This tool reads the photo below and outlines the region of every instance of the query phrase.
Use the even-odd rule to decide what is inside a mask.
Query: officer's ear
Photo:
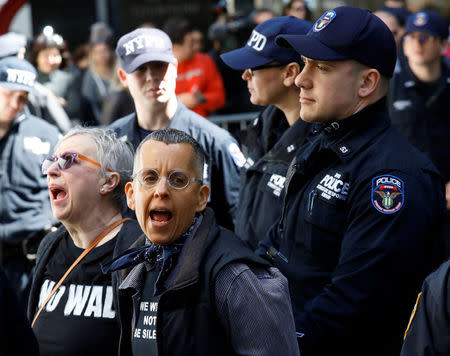
[[[118,76],[121,82],[124,87],[128,87],[127,82],[127,73],[121,68],[119,68],[118,71]]]
[[[295,78],[297,77],[301,70],[301,68],[299,64],[295,62],[290,62],[292,63],[287,64],[282,73],[283,73],[283,83],[286,87],[290,87],[295,85]]]
[[[367,98],[375,92],[379,86],[381,76],[378,70],[372,68],[362,69],[360,73],[361,75],[360,85],[358,89],[358,94],[360,98]]]

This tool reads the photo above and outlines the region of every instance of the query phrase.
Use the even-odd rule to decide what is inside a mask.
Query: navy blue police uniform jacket
[[[239,170],[245,159],[240,150],[236,141],[229,132],[223,129],[185,107],[179,100],[177,109],[168,127],[186,132],[198,141],[205,154],[206,165],[204,171],[203,182],[211,187],[209,205],[215,212],[219,224],[233,230],[234,226],[236,209],[239,192]],[[115,131],[118,136],[127,139],[136,149],[141,141],[136,113],[133,113],[114,122],[108,127]]]
[[[303,143],[311,124],[299,119],[290,127],[283,112],[273,105],[268,105],[248,128],[244,145],[247,147],[247,159],[241,170],[241,183],[235,229],[236,234],[250,245],[253,249],[257,248],[258,241],[262,240],[270,227],[280,216],[283,197],[282,192],[286,178],[286,174],[290,163],[294,157],[297,150]]]
[[[439,170],[446,182],[450,181],[450,99],[450,69],[442,59],[442,74],[435,86],[434,90],[424,95],[423,91],[427,84],[421,82],[412,72],[407,62],[402,63],[402,69],[394,74],[390,82],[389,110],[392,123],[410,142],[429,157]]]
[[[31,238],[38,232],[48,229],[57,222],[52,215],[46,178],[41,171],[41,165],[44,159],[53,154],[53,149],[61,136],[59,131],[56,127],[41,119],[32,115],[26,109],[14,119],[9,130],[0,140],[0,240],[14,246],[26,239]]]
[[[267,252],[274,256],[275,264],[288,279],[301,355],[399,355],[403,333],[418,291],[425,276],[442,262],[442,223],[445,212],[445,200],[442,180],[435,166],[390,125],[385,99],[381,100],[349,118],[320,126],[298,152],[288,171],[282,213],[279,223],[273,225],[264,243],[273,245]]]
[[[424,282],[422,288],[412,312],[410,321],[405,332],[405,337],[400,356],[450,355],[450,349],[450,260],[447,260],[436,270],[427,277]]]

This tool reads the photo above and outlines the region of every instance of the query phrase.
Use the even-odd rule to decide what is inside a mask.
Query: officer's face
[[[175,94],[176,76],[176,66],[167,62],[153,61],[144,64],[139,67],[132,73],[126,73],[123,69],[119,68],[119,77],[124,85],[129,89],[130,93],[134,100],[136,105],[150,105],[156,103],[165,103]]]
[[[356,62],[351,60],[337,61],[318,61],[303,57],[305,66],[300,74],[296,78],[295,83],[300,89],[300,104],[301,102],[300,116],[303,120],[308,122],[323,123],[343,119],[355,113],[359,110],[360,99],[358,95],[358,90],[361,79],[361,66]]]
[[[26,91],[22,91],[8,90],[0,86],[0,125],[9,125],[14,119],[24,108],[28,100],[28,94]]]
[[[403,49],[410,65],[429,65],[440,61],[442,56],[446,49],[446,41],[422,32],[412,32],[404,36]]]
[[[251,71],[247,68],[242,75],[242,79],[246,81],[250,95],[251,104],[265,106],[271,104],[276,105],[286,97],[286,88],[283,84],[282,72],[285,67],[275,67],[271,68],[267,68]]]
[[[195,170],[195,154],[193,148],[187,143],[173,144],[167,144],[163,142],[150,140],[143,144],[139,152],[139,158],[136,162],[135,172],[150,168],[156,170],[161,178],[150,188],[142,186],[137,178],[126,185],[127,202],[129,207],[135,211],[137,219],[144,233],[154,243],[165,245],[175,242],[190,226],[196,213],[204,210],[209,194],[209,186],[201,185],[196,181],[192,181],[183,189],[174,189],[168,185],[166,178],[172,171],[177,170],[186,171],[191,178],[200,178]]]

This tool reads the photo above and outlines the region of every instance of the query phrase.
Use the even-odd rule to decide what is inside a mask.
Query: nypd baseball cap
[[[8,90],[12,90],[21,91],[31,92],[34,90],[34,86],[37,73],[35,69],[28,61],[12,56],[0,59],[0,86]]]
[[[292,48],[280,47],[275,43],[276,36],[280,34],[306,34],[312,26],[311,22],[299,19],[292,16],[283,16],[267,20],[255,27],[247,43],[244,47],[231,51],[221,55],[222,60],[230,67],[236,70],[244,70],[248,68],[253,68],[276,61],[281,63],[300,62],[300,55]]]
[[[277,37],[277,44],[293,48],[305,57],[317,60],[334,61],[352,59],[376,69],[387,77],[392,77],[396,61],[396,44],[391,32],[384,22],[368,10],[353,7],[343,6],[325,12],[315,23],[306,35],[281,35]]]
[[[158,29],[152,28],[139,28],[121,37],[119,40],[115,51],[120,60],[121,67],[128,73],[132,73],[140,66],[145,63],[153,61],[160,61],[175,64],[176,60],[172,51],[172,43],[168,35],[164,32]]]
[[[449,35],[449,31],[448,27],[444,18],[437,13],[432,11],[427,10],[415,13],[409,16],[406,22],[405,30],[405,34],[412,32],[424,32],[436,37],[443,38],[447,38]]]

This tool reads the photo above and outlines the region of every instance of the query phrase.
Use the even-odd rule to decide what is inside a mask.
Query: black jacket
[[[410,323],[405,334],[405,338],[400,356],[443,356],[450,355],[450,259],[444,263],[435,271],[426,278],[423,284],[422,289],[417,302],[412,312]]]
[[[39,355],[39,348],[36,339],[28,321],[22,306],[19,301],[14,290],[11,286],[3,270],[0,268],[0,355],[5,356],[21,355],[28,356],[35,356]]]
[[[424,97],[422,89],[426,84],[420,82],[417,77],[413,74],[406,60],[402,65],[402,69],[394,75],[390,82],[389,107],[392,124],[415,146],[429,157],[439,170],[446,182],[450,181],[450,69],[442,60],[442,65],[443,73],[437,84],[435,91],[427,98]]]
[[[297,331],[305,335],[298,339],[302,356],[339,354],[348,355],[399,355],[403,331],[408,321],[410,310],[422,281],[442,260],[442,224],[445,208],[442,179],[433,164],[391,127],[385,107],[385,101],[381,100],[349,118],[318,127],[305,145],[299,150],[287,175],[286,190],[280,223],[270,231],[271,242],[289,262],[275,256],[275,264],[288,279]]]
[[[215,211],[219,224],[228,228],[233,229],[237,202],[239,191],[239,168],[243,163],[244,158],[238,147],[235,139],[225,130],[212,123],[194,112],[188,109],[179,101],[174,117],[170,121],[169,127],[181,130],[187,133],[197,140],[205,153],[207,166],[204,172],[204,183],[210,185],[211,190],[209,206]],[[131,142],[135,150],[140,142],[139,130],[136,113],[134,113],[114,122],[109,128],[113,129],[119,137],[124,137]]]
[[[241,183],[235,230],[237,235],[250,244],[251,248],[256,249],[258,241],[262,240],[270,227],[280,215],[283,195],[281,194],[286,179],[286,175],[289,165],[297,150],[303,143],[311,125],[299,119],[290,127],[283,112],[271,104],[252,123],[247,130],[246,143],[248,154],[246,162],[241,169]]]
[[[251,265],[269,266],[267,262],[254,254],[230,231],[218,226],[215,220],[214,214],[211,209],[207,208],[204,213],[202,221],[186,250],[181,261],[172,286],[160,295],[157,313],[157,336],[158,354],[167,356],[192,355],[234,355],[227,340],[225,331],[217,318],[214,305],[214,282],[219,271],[227,264],[238,261]],[[132,278],[127,278],[118,291],[120,321],[122,326],[119,355],[131,355],[132,315],[136,315],[144,285],[145,267],[141,263],[130,272],[126,270],[122,271],[120,275],[123,279],[128,273],[133,274]],[[143,245],[146,238],[143,234],[135,245]]]

